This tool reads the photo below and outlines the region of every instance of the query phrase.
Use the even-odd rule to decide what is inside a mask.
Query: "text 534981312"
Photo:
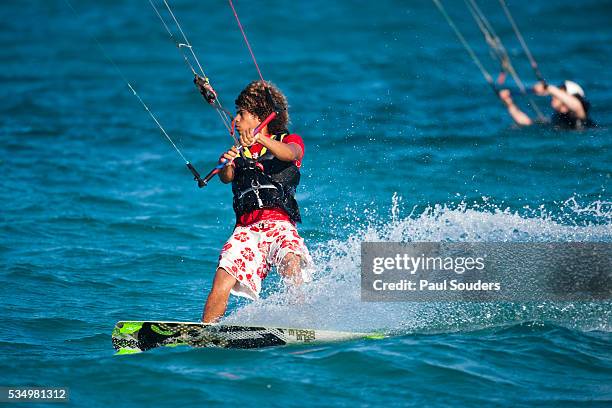
[[[68,402],[68,388],[64,387],[0,387],[0,402],[23,402],[27,401],[46,402]]]

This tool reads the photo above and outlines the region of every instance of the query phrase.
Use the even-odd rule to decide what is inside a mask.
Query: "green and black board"
[[[247,349],[288,345],[293,344],[308,344],[343,341],[357,339],[378,339],[386,336],[375,333],[364,333],[301,329],[230,325],[208,324],[196,322],[166,322],[144,321],[121,321],[116,324],[112,334],[113,346],[119,354],[126,354],[144,351],[159,347],[172,347],[184,345],[194,347],[209,347]]]

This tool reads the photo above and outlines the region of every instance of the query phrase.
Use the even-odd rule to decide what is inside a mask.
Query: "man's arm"
[[[230,165],[226,165],[219,173],[219,177],[221,181],[225,184],[231,183],[233,181],[234,177],[234,167],[231,163]]]
[[[219,178],[223,183],[227,184],[233,181],[234,177],[234,168],[233,164],[230,164],[223,167],[223,168],[219,173]],[[233,145],[232,148],[223,154],[221,160],[225,159],[226,162],[231,161],[239,155],[238,149]]]
[[[261,144],[268,149],[268,151],[281,161],[298,161],[302,159],[304,153],[301,146],[296,143],[286,143],[274,140],[268,137],[253,134],[252,128],[247,135],[240,135],[240,141],[243,146],[250,146],[257,142]]]
[[[258,139],[259,144],[260,143],[270,151],[274,156],[280,160],[289,162],[301,160],[303,153],[302,148],[298,144],[294,143],[286,143],[279,141],[274,140],[267,137],[262,137]]]

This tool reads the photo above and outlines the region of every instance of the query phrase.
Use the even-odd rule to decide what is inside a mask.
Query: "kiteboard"
[[[141,352],[160,347],[190,346],[195,347],[210,347],[234,349],[249,349],[297,344],[311,344],[335,342],[359,339],[380,339],[386,335],[378,333],[366,333],[271,327],[211,324],[195,322],[125,321],[121,321],[116,324],[112,334],[112,342],[117,354],[128,354]]]

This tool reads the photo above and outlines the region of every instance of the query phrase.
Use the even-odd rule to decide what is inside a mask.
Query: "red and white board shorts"
[[[272,266],[278,266],[287,254],[292,253],[300,256],[302,265],[301,272],[303,281],[308,282],[312,280],[307,267],[313,264],[303,240],[299,235],[294,225],[288,221],[277,221],[266,220],[246,226],[237,226],[228,240],[223,247],[219,259],[218,268],[222,268],[238,280],[230,292],[234,295],[246,297],[255,300],[259,297],[262,282],[266,277]]]

